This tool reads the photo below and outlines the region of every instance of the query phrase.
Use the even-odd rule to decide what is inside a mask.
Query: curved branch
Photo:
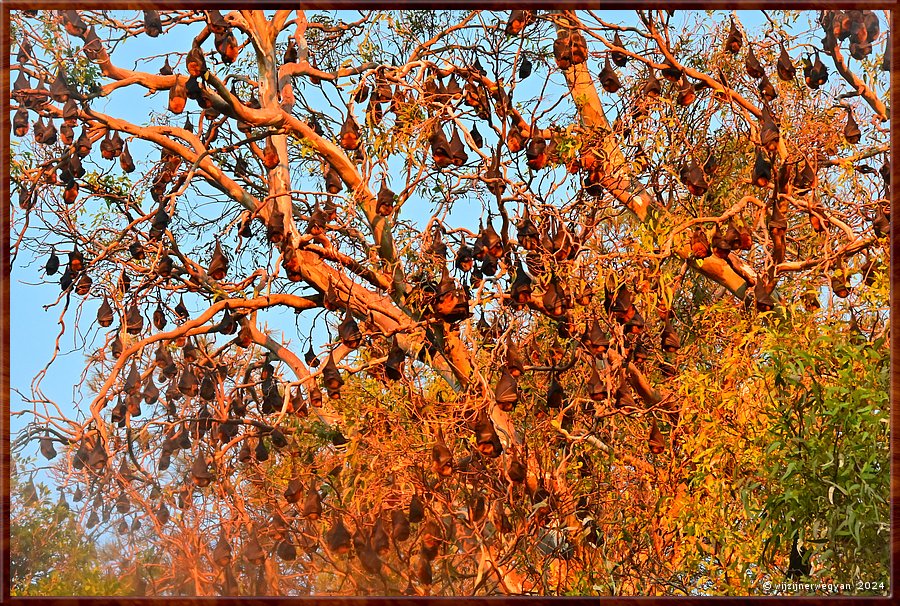
[[[871,88],[865,85],[865,83],[850,70],[842,55],[840,48],[840,42],[836,41],[835,46],[830,49],[826,49],[826,53],[831,55],[836,69],[841,76],[853,87],[856,92],[872,109],[881,122],[887,122],[890,118],[890,111]],[[890,48],[885,52],[891,52]]]
[[[128,359],[144,348],[156,342],[176,339],[185,336],[210,332],[213,327],[206,327],[200,330],[194,330],[201,327],[216,314],[227,309],[238,309],[257,310],[281,304],[299,310],[317,308],[322,303],[316,299],[286,294],[274,294],[247,300],[226,299],[213,304],[196,318],[189,320],[172,330],[154,334],[133,344],[125,350],[110,370],[107,377],[90,406],[91,414],[104,438],[107,439],[105,425],[98,415],[106,404],[106,396]]]

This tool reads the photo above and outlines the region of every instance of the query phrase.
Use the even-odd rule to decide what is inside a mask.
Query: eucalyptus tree
[[[648,11],[616,15],[593,11],[133,11],[66,10],[12,12],[12,262],[36,257],[60,294],[45,307],[59,314],[61,337],[75,330],[87,364],[77,387],[89,402],[78,416],[32,387],[32,421],[16,445],[38,439],[60,482],[83,498],[82,521],[91,532],[118,531],[136,551],[152,544],[163,557],[137,572],[154,594],[488,594],[753,592],[765,581],[830,570],[826,550],[815,551],[825,527],[774,500],[776,460],[764,421],[806,395],[815,376],[785,369],[773,380],[771,360],[791,359],[771,337],[795,329],[797,351],[816,351],[810,329],[884,353],[890,170],[885,19],[872,11],[774,12],[733,15]],[[856,377],[877,392],[886,356]],[[869,438],[883,456],[887,436],[877,422]],[[792,521],[768,527],[765,512],[778,510]],[[776,429],[796,427],[789,414]]]

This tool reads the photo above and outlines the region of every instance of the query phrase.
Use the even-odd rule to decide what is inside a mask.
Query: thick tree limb
[[[653,214],[660,211],[659,204],[643,186],[631,177],[629,165],[625,159],[605,116],[599,96],[586,63],[569,67],[564,73],[572,97],[586,126],[595,128],[605,131],[602,144],[608,167],[600,184],[642,222],[653,221]],[[726,262],[716,257],[701,260],[693,260],[690,265],[703,275],[719,283],[739,298],[743,298],[748,286],[747,281],[743,278]],[[566,20],[575,26],[582,26],[572,13],[566,13]]]
[[[854,73],[849,68],[843,57],[840,48],[840,42],[836,40],[834,47],[830,49],[826,49],[826,53],[832,57],[836,69],[841,76],[853,87],[855,91],[872,109],[881,122],[887,122],[890,118],[890,111],[878,97],[874,91],[870,88]],[[892,49],[888,48],[886,52],[890,53]]]

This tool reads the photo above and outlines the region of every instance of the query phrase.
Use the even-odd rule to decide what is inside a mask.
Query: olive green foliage
[[[879,283],[867,290],[869,315],[856,310],[857,324],[848,322],[849,311],[839,307],[810,313],[794,305],[753,319],[728,300],[707,306],[695,318],[695,329],[706,335],[702,345],[707,363],[683,371],[678,378],[681,413],[672,435],[681,435],[683,460],[668,490],[662,490],[658,505],[667,514],[660,522],[660,532],[682,537],[671,561],[677,577],[702,594],[767,595],[765,581],[775,584],[794,581],[787,574],[793,537],[797,537],[811,564],[810,583],[876,582],[875,594],[889,593],[889,485],[889,352],[883,319],[889,295],[885,284]]]
[[[121,578],[103,565],[97,543],[85,534],[75,515],[55,500],[43,485],[37,484],[37,500],[27,499],[26,481],[14,473],[11,478],[10,547],[10,595],[15,596],[106,596],[129,595],[131,590],[128,580]]]
[[[817,579],[889,580],[890,493],[889,424],[890,404],[888,395],[890,358],[884,335],[871,342],[864,335],[849,333],[845,321],[805,330],[799,335],[788,325],[768,333],[764,344],[772,360],[764,366],[765,396],[770,398],[771,414],[770,442],[766,450],[767,470],[763,527],[771,533],[767,553],[797,534],[813,553]]]

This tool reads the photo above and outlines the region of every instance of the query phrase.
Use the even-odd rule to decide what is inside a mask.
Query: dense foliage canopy
[[[127,580],[119,576],[113,568],[113,563],[101,553],[96,544],[85,536],[64,493],[55,501],[45,486],[35,483],[33,479],[23,482],[17,471],[26,462],[20,461],[13,468],[10,485],[12,510],[9,519],[10,553],[10,596],[24,596],[121,595],[133,592]]]

